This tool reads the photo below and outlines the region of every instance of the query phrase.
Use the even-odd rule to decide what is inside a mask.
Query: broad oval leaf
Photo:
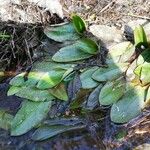
[[[43,74],[43,72],[32,71],[28,74],[27,79],[28,80],[25,79],[26,73],[26,72],[21,73],[16,76],[11,80],[9,84],[15,86],[27,86],[34,87],[40,79]]]
[[[88,58],[89,58],[93,55],[97,54],[98,52],[98,47],[96,43],[92,40],[84,38],[82,39],[77,41],[75,44],[64,47],[59,50],[52,58],[54,61],[59,62],[69,62],[73,61],[82,60]]]
[[[51,89],[49,89],[49,92],[55,97],[61,100],[67,101],[68,99],[68,97],[65,85],[63,84],[65,83],[60,83],[59,85]]]
[[[63,48],[62,48],[51,58],[56,62],[70,62],[74,61],[83,60],[89,58],[93,56],[92,54],[86,53],[80,50],[76,45],[77,44],[72,44],[74,45],[67,46]]]
[[[25,87],[21,87],[21,88],[15,95],[19,97],[27,99],[33,101],[37,102],[46,101],[50,101],[56,99],[46,90],[40,90],[36,88]]]
[[[54,69],[50,71],[45,73],[42,77],[38,83],[36,87],[39,89],[45,89],[52,88],[61,82],[63,78],[63,76],[66,71],[67,70],[61,69]]]
[[[130,49],[133,45],[131,42],[125,41],[126,42],[122,42],[118,44],[112,46],[108,48],[109,50],[108,54],[113,58],[118,57],[116,56],[121,56],[122,55]]]
[[[126,70],[128,66],[128,63],[120,63],[116,64],[109,64],[108,67],[102,68],[97,69],[93,74],[92,77],[93,79],[100,82],[105,81],[110,81],[118,78],[123,75]]]
[[[86,70],[82,73],[81,72],[80,78],[83,90],[84,89],[88,89],[93,88],[97,86],[98,86],[98,82],[92,79],[92,74],[99,68],[97,67],[93,67],[91,68],[90,68]]]
[[[99,101],[101,105],[110,105],[116,102],[124,95],[126,86],[125,87],[126,83],[125,85],[125,79],[122,77],[116,80],[111,82],[107,82],[103,87],[100,92],[99,97]]]
[[[67,23],[65,24],[60,24],[53,26],[47,26],[44,30],[44,32],[49,38],[59,42],[63,42],[67,40],[76,40],[80,38],[80,37],[77,33],[72,23]]]
[[[18,136],[24,134],[37,125],[45,118],[51,106],[51,101],[45,102],[35,102],[27,101],[27,100],[22,103],[22,106],[17,113],[12,121],[11,128],[11,135],[14,136]]]
[[[112,105],[111,110],[110,117],[111,115],[111,120],[116,123],[125,123],[138,116],[141,112],[144,107],[145,103],[144,105],[145,92],[145,88],[139,86],[137,87],[130,87],[122,98],[117,102]]]
[[[86,38],[81,38],[83,39],[78,40],[76,44],[75,42],[76,47],[80,49],[82,51],[86,53],[93,54],[93,55],[98,53],[99,48],[96,42],[90,39]]]
[[[77,15],[72,15],[72,21],[75,28],[78,33],[81,34],[85,31],[86,31],[86,27],[85,23],[81,17]]]

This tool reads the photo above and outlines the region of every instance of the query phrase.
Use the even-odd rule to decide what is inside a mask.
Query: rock
[[[122,31],[117,29],[116,27],[112,26],[112,27],[105,25],[93,25],[89,27],[91,33],[103,42],[106,46],[111,44],[115,42],[118,43],[122,41],[123,41],[123,33]]]

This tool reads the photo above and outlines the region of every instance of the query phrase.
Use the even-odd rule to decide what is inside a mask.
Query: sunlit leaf
[[[124,71],[127,69],[128,65],[128,63],[120,63],[116,64],[109,64],[109,66],[104,68],[100,68],[95,71],[92,76],[93,79],[99,81],[110,81],[115,79],[123,75]]]
[[[21,73],[16,76],[10,81],[10,85],[17,86],[28,86],[32,87],[36,85],[36,84],[40,79],[43,74],[43,72],[30,72],[27,77],[27,81],[25,78],[26,74],[26,72],[22,72],[24,73]]]
[[[121,78],[120,78],[116,80],[111,82],[107,82],[103,87],[100,92],[99,97],[99,101],[101,105],[110,105],[116,102],[124,95],[126,86],[125,82],[125,78],[124,80],[122,76]]]
[[[143,45],[147,47],[148,45],[146,34],[143,27],[141,26],[143,25],[140,25],[136,27],[134,31],[134,41],[136,46],[138,46]]]
[[[27,132],[34,127],[40,123],[46,116],[49,110],[51,105],[51,101],[45,102],[37,102],[25,101],[22,103],[22,107],[19,110],[15,116],[15,117],[12,122],[11,129],[11,135],[14,136],[18,136],[23,134]]]
[[[86,27],[85,23],[81,17],[77,15],[72,15],[72,21],[74,26],[76,30],[79,34],[83,33],[86,29]]]
[[[46,89],[51,88],[55,86],[61,82],[63,78],[63,76],[66,71],[67,70],[61,69],[54,69],[50,71],[45,73],[42,77],[38,83],[36,87],[40,89]]]
[[[55,99],[47,90],[41,90],[34,88],[26,87],[22,87],[15,95],[19,97],[27,99],[33,101],[38,102],[45,101],[49,101]]]
[[[98,84],[98,82],[92,79],[92,74],[99,68],[97,67],[93,67],[91,68],[90,68],[86,70],[82,73],[81,72],[80,79],[82,84],[82,88],[84,89],[88,89],[96,87]]]
[[[67,101],[68,99],[68,95],[67,94],[65,85],[62,83],[59,84],[59,85],[51,89],[49,89],[49,92],[55,97],[61,100]]]
[[[47,26],[44,30],[44,32],[49,38],[59,42],[62,42],[68,40],[75,40],[80,38],[80,37],[77,33],[72,23],[67,23],[65,24],[60,24],[59,26],[59,24],[55,26]]]
[[[137,86],[139,87],[130,87],[130,88],[119,101],[113,104],[111,108],[111,112],[110,117],[111,115],[111,120],[116,123],[125,123],[129,121],[134,118],[140,114],[145,105],[144,102],[145,92],[145,88],[143,87]]]
[[[75,130],[80,130],[85,128],[85,125],[68,126],[61,125],[57,125],[53,126],[45,126],[38,128],[35,132],[32,137],[33,140],[38,141],[47,140],[45,139],[51,138],[59,134],[66,132],[71,131],[71,132]]]
[[[15,94],[21,90],[21,87],[17,86],[11,86],[8,91],[7,94],[7,96],[10,96]]]
[[[13,116],[10,114],[6,113],[6,111],[2,110],[0,110],[0,128],[7,130],[10,129],[11,125],[11,121],[13,120]]]
[[[114,45],[110,47],[109,46],[109,50],[108,54],[113,58],[118,57],[116,56],[121,56],[122,55],[130,49],[133,45],[131,42],[125,41],[127,42],[122,42],[116,45]]]
[[[150,72],[149,74],[150,68],[150,63],[146,63],[146,61],[142,66],[140,80],[142,81],[142,85],[143,83],[144,85],[150,83]]]

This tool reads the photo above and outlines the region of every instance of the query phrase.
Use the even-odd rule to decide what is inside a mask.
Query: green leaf
[[[66,69],[72,68],[76,65],[75,64],[71,64],[59,63],[55,62],[50,58],[51,59],[46,58],[40,62],[35,62],[33,66],[33,70],[37,72],[41,72],[45,73],[50,71],[54,69],[63,69],[68,70]]]
[[[93,110],[96,106],[99,106],[99,101],[98,103],[99,99],[99,95],[100,91],[103,86],[101,83],[100,85],[91,92],[88,98],[86,103],[86,107],[85,108],[89,110]]]
[[[15,95],[19,97],[27,99],[33,101],[37,102],[46,101],[50,101],[56,99],[46,90],[41,90],[34,88],[27,87],[23,87],[19,90],[20,91],[15,94]]]
[[[123,74],[126,70],[128,66],[128,63],[119,63],[117,64],[109,64],[109,66],[105,68],[100,68],[95,71],[92,76],[93,79],[99,81],[99,82],[106,81],[110,81],[116,79],[121,76],[123,75]]]
[[[13,95],[17,93],[21,90],[21,87],[17,86],[11,86],[8,91],[7,94],[7,96],[9,96]]]
[[[98,53],[99,48],[95,41],[92,40],[87,38],[83,38],[79,40],[75,43],[75,44],[77,48],[86,53],[88,53],[94,55]]]
[[[82,73],[81,72],[80,78],[83,90],[84,89],[88,89],[93,88],[97,86],[98,86],[98,82],[92,79],[92,74],[99,68],[97,67],[93,67],[91,68],[90,68],[86,70]]]
[[[61,125],[57,125],[53,126],[45,126],[38,128],[35,132],[32,137],[33,140],[38,141],[47,140],[45,139],[51,138],[59,134],[66,132],[71,131],[71,132],[75,130],[80,130],[85,128],[85,125],[68,126]]]
[[[125,91],[125,78],[124,80],[122,76],[121,78],[120,78],[116,80],[111,82],[107,82],[103,87],[100,92],[99,97],[99,101],[101,105],[110,105],[116,102],[124,95]]]
[[[43,72],[39,72],[35,71],[37,72],[30,72],[28,75],[27,80],[24,79],[26,78],[24,78],[26,74],[26,72],[21,73],[16,76],[11,80],[9,84],[15,86],[27,86],[34,87],[40,79],[43,74]]]
[[[144,63],[145,62],[149,62],[150,64],[150,48],[149,48],[145,50],[139,55],[139,56],[137,60],[137,64],[139,65]]]
[[[135,87],[129,87],[129,89],[119,101],[113,104],[111,108],[111,112],[110,117],[111,115],[111,120],[116,123],[125,123],[138,116],[141,112],[145,105],[144,103],[145,93],[146,95],[145,90],[145,88],[141,87],[142,86],[139,86]]]
[[[140,46],[143,45],[147,47],[148,45],[146,34],[143,27],[140,25],[136,27],[134,31],[134,41],[136,46]]]
[[[54,61],[59,62],[68,62],[81,60],[89,58],[98,53],[98,48],[97,44],[93,41],[89,39],[84,39],[86,38],[79,40],[74,44],[61,48],[52,58]]]
[[[77,15],[72,15],[72,21],[75,28],[78,33],[81,34],[85,31],[86,31],[86,27],[85,23],[81,17]]]
[[[7,130],[10,129],[11,125],[11,121],[13,120],[13,116],[10,114],[6,113],[6,111],[1,109],[0,110],[0,128]]]
[[[146,63],[146,61],[142,66],[140,80],[141,80],[143,85],[145,85],[149,83],[150,83],[150,72],[149,74],[150,68],[150,63]]]
[[[60,83],[59,85],[51,89],[49,89],[49,92],[55,97],[61,100],[67,101],[68,100],[68,96],[66,91],[66,87],[65,87],[64,83]]]
[[[63,78],[63,76],[66,71],[67,70],[61,69],[54,69],[50,71],[45,73],[42,77],[38,83],[36,87],[39,89],[45,89],[52,88],[61,82]]]
[[[15,117],[12,122],[11,129],[11,135],[14,136],[18,136],[24,134],[34,127],[38,125],[46,116],[51,106],[51,101],[45,102],[37,102],[25,101],[22,103],[22,107],[19,110],[15,116]]]
[[[109,50],[108,55],[110,55],[110,57],[114,58],[118,56],[120,56],[127,52],[129,50],[130,50],[133,45],[131,42],[125,41],[126,42],[122,42],[118,44],[114,45],[110,47],[109,46]]]
[[[72,23],[66,23],[64,24],[60,24],[53,26],[48,26],[44,29],[44,33],[45,33],[48,38],[49,36],[49,38],[59,42],[63,42],[67,40],[76,40],[80,38],[81,37],[77,34],[75,29]]]

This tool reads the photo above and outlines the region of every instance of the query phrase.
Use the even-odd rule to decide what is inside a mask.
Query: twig
[[[108,9],[109,7],[115,3],[115,0],[111,0],[113,1],[111,2],[103,8],[101,10],[99,13],[101,13]]]
[[[148,20],[150,20],[150,18],[145,16],[136,15],[132,14],[126,14],[128,15],[124,14],[127,16],[135,17],[138,18]]]

